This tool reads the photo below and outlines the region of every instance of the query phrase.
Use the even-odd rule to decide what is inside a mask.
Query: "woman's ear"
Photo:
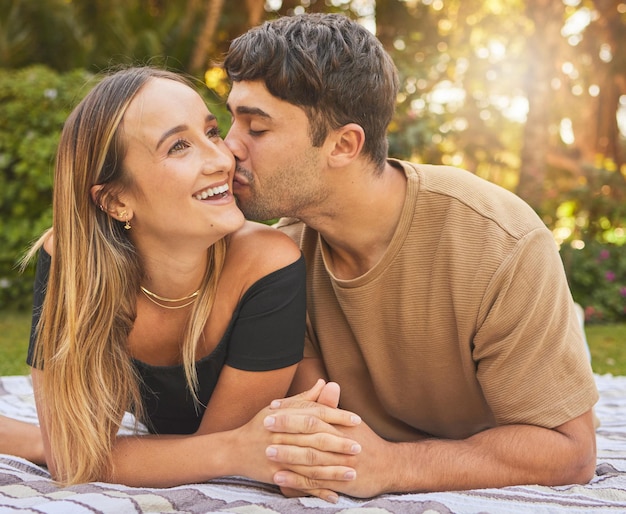
[[[95,205],[99,207],[104,212],[115,219],[125,222],[129,221],[133,216],[132,210],[116,195],[110,193],[102,183],[91,187],[90,192],[91,198]]]
[[[363,128],[359,125],[355,123],[351,123],[334,130],[330,137],[330,141],[333,146],[329,155],[329,164],[333,167],[342,167],[348,165],[360,155],[364,145],[365,139],[365,134]]]
[[[104,191],[104,186],[100,184],[91,187],[90,191],[90,195],[92,200],[95,205],[99,207],[102,211],[107,212],[108,210],[105,205],[106,199],[103,197],[105,196]]]

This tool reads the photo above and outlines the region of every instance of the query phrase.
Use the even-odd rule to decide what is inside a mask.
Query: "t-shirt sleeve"
[[[483,302],[484,319],[474,339],[474,357],[477,364],[477,376],[489,404],[499,424],[532,424],[553,428],[582,414],[591,408],[598,398],[595,382],[561,260],[551,235],[547,230],[535,230],[518,242],[515,252],[504,262],[493,278]]]
[[[281,218],[272,226],[287,235],[297,244],[300,246],[302,234],[305,226],[303,222],[296,218]]]
[[[322,359],[319,343],[315,335],[315,331],[310,320],[309,316],[307,314],[306,331],[304,347],[304,358],[315,358]]]
[[[42,247],[39,251],[36,267],[36,271],[33,289],[33,303],[31,327],[29,344],[26,362],[29,366],[33,366],[35,346],[37,335],[37,327],[41,314],[47,286],[51,263],[51,257]]]
[[[305,257],[301,256],[297,261],[262,278],[252,285],[244,295],[232,331],[226,364],[237,369],[252,371],[263,371],[282,368],[298,363],[302,359],[305,333],[306,299]]]

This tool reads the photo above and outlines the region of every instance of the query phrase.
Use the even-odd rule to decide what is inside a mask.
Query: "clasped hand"
[[[273,475],[273,480],[287,496],[313,495],[334,503],[338,500],[337,491],[359,497],[370,497],[385,491],[386,485],[380,482],[382,476],[375,472],[385,455],[385,447],[390,444],[380,438],[355,414],[337,408],[340,390],[338,385],[320,380],[311,390],[293,397],[272,402],[269,413],[263,420],[264,427],[273,433],[272,443],[266,448],[266,456],[273,462],[280,465],[280,469]],[[367,446],[368,451],[365,457],[361,443]],[[363,475],[357,480],[357,468]]]

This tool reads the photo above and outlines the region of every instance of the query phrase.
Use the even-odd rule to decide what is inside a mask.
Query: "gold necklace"
[[[184,297],[176,299],[172,299],[160,296],[148,290],[144,287],[140,286],[141,290],[144,294],[151,302],[160,307],[168,309],[180,309],[188,306],[192,304],[195,300],[199,293],[199,289],[193,293]],[[157,299],[164,302],[173,303],[189,300],[185,303],[181,305],[176,306],[172,306],[164,305],[156,301]]]

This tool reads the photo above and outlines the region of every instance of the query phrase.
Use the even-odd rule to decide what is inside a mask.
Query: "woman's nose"
[[[244,160],[244,147],[240,142],[237,136],[236,131],[232,126],[224,139],[225,144],[234,155],[236,159],[240,160]]]
[[[227,146],[223,144],[217,145],[211,144],[211,149],[204,154],[204,161],[203,172],[208,175],[209,174],[219,172],[224,172],[229,173],[233,171],[235,164],[235,158]]]

